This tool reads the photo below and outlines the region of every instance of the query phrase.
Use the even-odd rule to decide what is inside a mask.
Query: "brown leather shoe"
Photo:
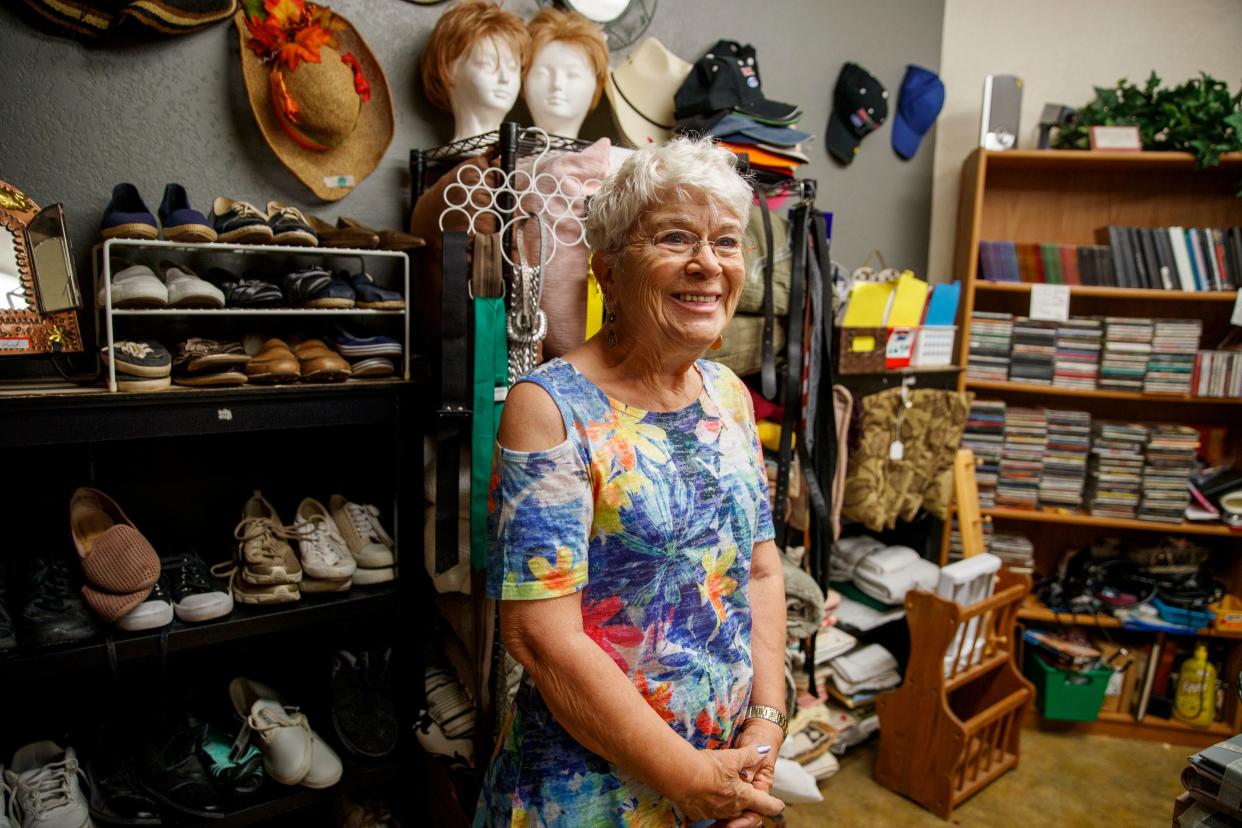
[[[253,356],[244,368],[250,383],[288,383],[297,382],[301,375],[298,358],[284,341],[278,338],[271,338],[264,342],[259,352]]]
[[[343,382],[351,376],[351,370],[348,361],[330,348],[320,339],[311,339],[300,343],[294,347],[293,351],[299,361],[302,380],[309,382]]]
[[[307,214],[308,221],[319,237],[321,246],[358,249],[377,249],[380,245],[380,236],[368,228],[346,226],[342,227],[335,227],[327,222],[313,215]]]
[[[342,216],[338,218],[337,227],[344,229],[353,229],[377,234],[379,249],[389,251],[400,251],[423,247],[426,243],[424,239],[402,231],[394,230],[374,230],[355,219]]]

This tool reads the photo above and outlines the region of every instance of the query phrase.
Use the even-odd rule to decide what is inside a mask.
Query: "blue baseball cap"
[[[760,142],[783,146],[792,146],[809,140],[813,137],[808,133],[788,127],[778,127],[760,123],[739,114],[728,114],[708,130],[710,135],[726,140],[733,140],[733,136],[742,136]]]
[[[937,74],[925,68],[912,64],[908,67],[900,88],[897,112],[892,131],[892,145],[895,152],[904,159],[911,159],[916,153],[923,137],[933,125],[943,106],[945,95],[944,85]]]

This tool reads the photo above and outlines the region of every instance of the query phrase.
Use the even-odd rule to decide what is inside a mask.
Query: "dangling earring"
[[[616,315],[614,311],[610,309],[606,316],[607,328],[606,341],[609,347],[617,347],[618,341],[615,325],[616,321]]]
[[[717,339],[711,344],[710,349],[712,351],[718,351],[722,348],[724,343],[723,334],[722,334],[717,337]]]

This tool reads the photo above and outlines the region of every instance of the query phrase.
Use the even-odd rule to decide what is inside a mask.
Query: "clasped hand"
[[[703,782],[674,801],[679,809],[691,822],[709,818],[718,820],[717,825],[726,828],[759,828],[762,816],[775,816],[783,810],[784,803],[768,793],[772,784],[777,747],[755,743],[732,749],[699,751],[703,771],[697,775]]]

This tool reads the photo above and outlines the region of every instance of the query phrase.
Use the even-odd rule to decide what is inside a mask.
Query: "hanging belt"
[[[781,396],[784,409],[779,446],[773,517],[776,544],[780,550],[785,549],[788,541],[787,506],[793,451],[794,436],[801,414],[802,337],[804,324],[807,253],[807,228],[809,208],[806,204],[800,204],[791,211],[790,232],[792,248],[790,289],[786,341],[786,373]]]
[[[766,243],[766,254],[763,268],[764,286],[764,298],[763,302],[764,318],[761,358],[761,391],[764,397],[770,401],[775,401],[777,392],[777,382],[774,349],[775,317],[774,304],[774,264],[777,252],[773,248],[773,233],[769,206],[766,198],[761,192],[757,196],[761,212]]]
[[[810,391],[819,395],[816,420],[811,426],[815,431],[814,450],[811,457],[801,456],[812,503],[811,531],[815,546],[814,564],[818,582],[826,590],[833,537],[831,510],[832,482],[836,472],[838,454],[835,403],[833,396],[834,381],[832,353],[832,321],[833,317],[832,294],[832,276],[827,225],[824,215],[817,210],[812,212],[812,245],[821,276],[819,293],[812,299],[822,307],[822,321],[819,387]],[[817,485],[823,480],[828,486]]]
[[[477,234],[474,241],[472,288],[474,315],[473,417],[472,422],[470,508],[470,556],[472,569],[479,570],[485,568],[487,539],[487,506],[495,442],[507,389],[508,360],[503,276],[501,272],[500,239],[497,235]]]
[[[470,403],[467,328],[467,234],[461,231],[445,231],[443,241],[441,376],[440,406],[438,410],[436,479],[435,552],[435,575],[441,575],[458,563],[458,524],[460,504],[459,482],[460,456],[463,435],[470,419]]]

